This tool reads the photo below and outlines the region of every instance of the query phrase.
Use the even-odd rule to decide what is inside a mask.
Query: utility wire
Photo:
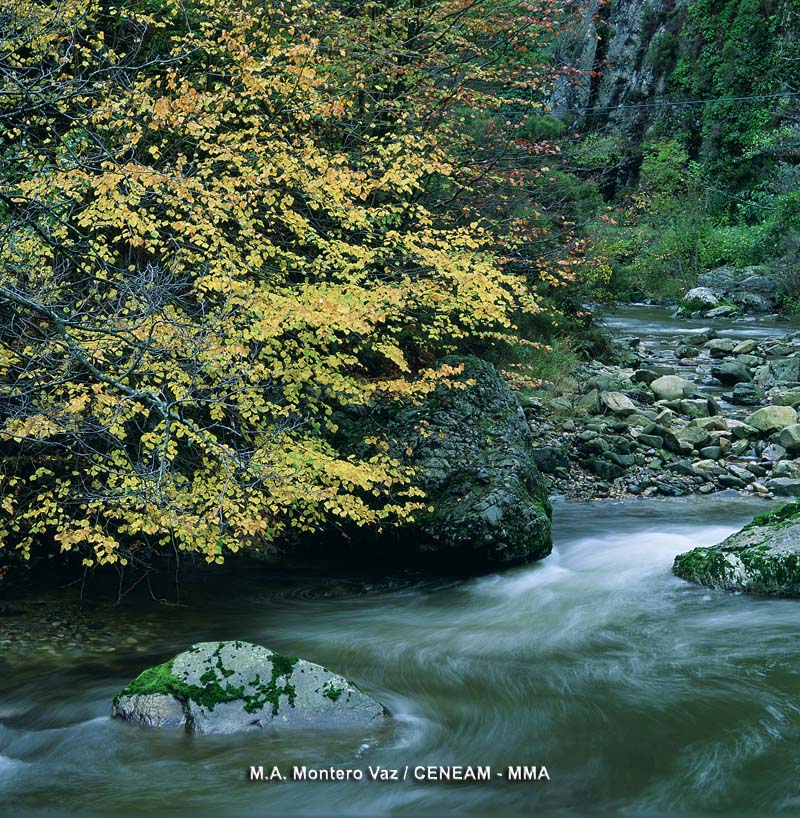
[[[622,110],[632,110],[644,108],[654,108],[675,106],[679,107],[684,106],[688,107],[716,102],[736,102],[782,98],[800,98],[800,92],[782,92],[778,93],[741,96],[716,97],[693,100],[662,100],[654,102],[650,102],[623,104],[612,106],[595,106],[571,108],[563,108],[556,105],[539,104],[532,106],[541,109],[547,107],[554,113],[592,113]]]

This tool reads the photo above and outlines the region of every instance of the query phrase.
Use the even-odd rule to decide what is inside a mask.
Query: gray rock
[[[716,406],[712,403],[710,399],[702,398],[704,399],[685,399],[680,401],[678,405],[678,411],[682,414],[694,419],[706,418],[716,413]]]
[[[792,460],[781,460],[772,468],[772,477],[775,478],[786,477],[796,479],[800,479],[800,461]]]
[[[734,488],[738,489],[743,488],[746,484],[744,481],[730,474],[725,474],[718,477],[719,484],[727,488]]]
[[[772,357],[787,357],[793,355],[796,351],[795,344],[779,340],[773,340],[763,344],[763,349],[766,354]]]
[[[596,435],[594,437],[582,440],[579,444],[579,448],[586,454],[590,454],[599,455],[603,454],[611,448],[610,444],[603,438]]]
[[[786,457],[788,451],[783,446],[775,444],[770,444],[764,448],[760,456],[766,461],[770,463],[777,462]]]
[[[559,396],[549,400],[547,404],[550,410],[557,414],[567,416],[574,414],[574,407],[572,401],[568,398],[563,396]]]
[[[790,496],[795,497],[800,496],[800,479],[784,477],[768,479],[765,484],[767,488],[777,496]],[[797,536],[797,529],[795,533]]]
[[[452,357],[442,361],[451,366],[463,365],[463,373],[451,377],[454,386],[441,385],[418,406],[410,406],[377,421],[390,442],[390,452],[406,464],[420,469],[419,483],[432,510],[418,512],[414,523],[397,530],[389,545],[382,534],[383,547],[404,552],[395,558],[442,558],[482,567],[539,559],[551,553],[551,509],[543,479],[535,464],[531,431],[513,392],[492,365],[473,357]],[[476,481],[478,471],[490,476]]]
[[[600,394],[600,400],[602,405],[613,414],[628,415],[633,413],[638,409],[631,399],[621,392],[605,391]]]
[[[679,460],[679,461],[671,463],[666,466],[667,471],[688,476],[695,476],[697,472],[693,464],[687,460]]]
[[[791,503],[773,512],[760,515],[743,529],[717,545],[706,548],[698,548],[676,557],[673,570],[680,577],[709,587],[733,591],[795,597],[800,596],[800,503]]]
[[[659,373],[653,370],[647,369],[637,369],[634,373],[632,379],[634,382],[641,383],[648,385],[650,384],[659,377]]]
[[[655,422],[660,425],[668,427],[671,425],[674,418],[674,414],[673,411],[667,408],[664,408],[660,411],[659,411],[655,418]]]
[[[797,412],[793,407],[787,406],[780,406],[770,405],[757,410],[746,419],[746,423],[760,432],[764,434],[769,434],[780,430],[796,423],[798,418]]]
[[[732,351],[734,355],[749,354],[757,349],[758,343],[754,340],[748,339],[739,342]]]
[[[588,414],[594,415],[600,411],[600,394],[597,389],[592,389],[587,393],[578,398],[575,402],[574,409],[574,413],[578,416],[582,416]]]
[[[570,460],[566,451],[562,448],[551,446],[546,446],[532,449],[532,456],[535,463],[539,470],[544,473],[551,474],[555,473],[559,469],[568,469],[570,466]]]
[[[681,455],[690,455],[694,447],[691,442],[679,438],[673,431],[665,429],[660,429],[658,433],[664,440],[664,450]]]
[[[653,434],[646,434],[642,433],[638,436],[637,441],[644,446],[656,449],[661,449],[664,445],[664,440],[662,436]]]
[[[697,358],[701,354],[699,349],[695,346],[680,344],[675,350],[675,357],[681,360]]]
[[[757,266],[737,269],[726,265],[699,276],[698,283],[702,286],[708,287],[722,298],[729,300],[747,312],[767,312],[774,308],[774,301],[777,288],[777,277],[774,270],[764,266]]]
[[[709,352],[712,357],[717,358],[722,358],[731,353],[732,353],[736,346],[736,341],[730,338],[717,338],[708,341],[704,346]]]
[[[753,474],[746,469],[731,463],[727,468],[730,474],[739,479],[745,482],[750,482],[753,478]]]
[[[730,454],[735,457],[741,457],[748,451],[751,445],[749,441],[745,439],[734,441],[730,448]]]
[[[698,426],[688,426],[683,429],[679,430],[676,434],[679,440],[692,444],[692,448],[700,449],[710,443],[711,437],[708,431]]]
[[[705,313],[705,317],[710,318],[725,318],[740,314],[740,310],[738,306],[728,305],[721,305],[714,308]]]
[[[162,665],[145,670],[115,698],[112,711],[114,717],[148,726],[179,727],[198,733],[233,733],[274,726],[339,727],[370,724],[389,715],[384,707],[357,688],[352,682],[318,665],[297,658],[282,656],[262,646],[237,641],[198,643]]]
[[[713,376],[719,380],[722,385],[727,386],[732,386],[739,383],[749,383],[752,379],[752,375],[749,369],[744,364],[737,361],[725,361],[722,363],[712,367],[711,372]]]
[[[759,430],[758,430],[744,422],[734,418],[727,418],[728,428],[735,439],[739,440],[756,439],[759,435]]]
[[[704,311],[715,307],[719,305],[719,299],[712,290],[707,287],[700,286],[691,289],[682,297],[682,303],[687,309]]]
[[[726,393],[722,396],[731,403],[735,405],[746,406],[758,406],[763,400],[763,392],[755,386],[750,383],[737,383],[734,387],[732,393]]]
[[[800,424],[795,423],[782,429],[779,434],[779,443],[788,450],[793,451],[800,450]]]
[[[722,451],[721,447],[712,445],[712,446],[703,447],[700,451],[700,455],[706,459],[717,460],[721,459],[722,455]]]
[[[766,368],[767,372],[761,378],[761,382],[766,385],[778,383],[797,383],[800,379],[800,357],[788,357],[770,361]]]
[[[783,392],[779,392],[772,397],[772,403],[776,405],[786,405],[796,407],[800,406],[800,389],[793,389]]]
[[[187,723],[187,714],[183,704],[172,695],[168,693],[140,693],[123,691],[114,702],[112,709],[112,715],[129,721],[149,727],[175,728],[186,727]]]
[[[689,424],[689,426],[696,426],[711,432],[728,432],[729,429],[728,422],[724,417],[717,415],[710,417],[706,417],[693,419]]]
[[[666,375],[658,378],[651,382],[649,386],[655,396],[659,400],[678,400],[682,398],[691,396],[697,392],[697,387],[690,381],[677,375]]]
[[[602,479],[610,482],[620,477],[624,474],[625,469],[619,465],[600,458],[592,458],[586,463],[589,470]]]
[[[769,312],[773,309],[775,305],[773,300],[763,295],[753,292],[741,291],[737,295],[732,296],[736,303],[744,312],[755,313],[764,313]]]
[[[620,454],[616,452],[608,452],[605,456],[606,459],[615,464],[624,468],[628,468],[634,465],[635,459],[633,455],[629,454]]]
[[[759,356],[747,354],[736,355],[735,361],[738,363],[743,365],[749,369],[756,368],[764,364],[764,359]]]

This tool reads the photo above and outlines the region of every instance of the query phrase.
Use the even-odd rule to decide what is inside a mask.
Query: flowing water
[[[800,614],[796,601],[753,598],[708,591],[675,578],[669,571],[674,555],[697,545],[715,543],[764,509],[763,503],[733,495],[595,504],[556,502],[555,552],[541,563],[471,580],[424,582],[410,577],[374,587],[355,581],[326,582],[318,578],[275,578],[251,572],[193,592],[186,607],[149,609],[147,652],[128,654],[124,649],[54,666],[45,656],[3,676],[0,689],[0,811],[120,814],[449,814],[602,813],[800,813]],[[395,717],[373,731],[288,733],[268,730],[248,735],[192,737],[137,728],[108,718],[110,699],[138,670],[198,640],[234,637],[255,641],[320,662],[354,679],[389,707]],[[288,776],[293,766],[367,768],[416,766],[491,765],[490,782],[251,782],[245,779],[250,765],[277,766]],[[136,615],[115,609],[98,612],[121,644],[136,628]],[[510,765],[545,765],[549,779],[514,783],[496,776]]]
[[[85,648],[58,657],[44,650],[23,662],[0,659],[0,814],[208,815],[389,814],[800,814],[800,602],[716,593],[674,578],[670,570],[674,556],[695,546],[716,543],[767,507],[762,500],[731,495],[585,504],[555,501],[554,554],[539,563],[469,580],[424,580],[411,574],[380,581],[273,575],[267,570],[228,571],[187,589],[187,602],[179,607],[132,601],[116,608],[98,604],[86,617]],[[245,639],[321,663],[351,678],[389,707],[394,717],[370,730],[286,732],[269,730],[236,736],[198,736],[139,728],[108,718],[112,696],[144,667],[163,660],[196,640]],[[259,764],[290,777],[294,766],[364,771],[365,781],[248,781],[248,769]],[[481,765],[492,768],[490,781],[445,782],[413,780],[415,766]],[[369,767],[410,770],[406,781],[369,781]],[[536,766],[538,781],[509,782],[508,766]]]
[[[634,304],[622,306],[613,313],[603,317],[602,323],[619,334],[634,335],[641,338],[647,343],[667,339],[672,340],[701,333],[709,329],[715,330],[720,336],[740,339],[753,338],[779,338],[800,328],[800,321],[797,316],[788,317],[775,315],[749,316],[741,319],[673,318],[670,309],[655,305]]]

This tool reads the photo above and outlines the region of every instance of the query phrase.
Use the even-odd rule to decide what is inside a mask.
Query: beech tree
[[[226,553],[340,522],[381,526],[408,519],[425,502],[410,470],[388,454],[388,443],[377,434],[365,440],[370,454],[357,457],[335,447],[336,410],[383,400],[415,400],[453,372],[429,362],[471,339],[512,339],[518,315],[538,310],[525,275],[505,267],[494,233],[473,198],[476,167],[454,148],[461,108],[489,94],[494,78],[479,74],[470,3],[406,4],[378,12],[368,3],[358,14],[301,0],[130,0],[126,2],[11,0],[0,14],[0,395],[1,547],[24,557],[50,542],[92,564],[145,562],[154,549],[175,548],[221,562]]]

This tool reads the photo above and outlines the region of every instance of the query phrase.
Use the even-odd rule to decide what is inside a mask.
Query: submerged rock
[[[383,706],[359,690],[352,682],[320,666],[301,659],[283,656],[259,645],[238,641],[198,643],[161,665],[147,669],[117,695],[113,703],[112,716],[147,726],[181,728],[200,733],[232,733],[274,726],[304,725],[317,727],[365,724],[388,715]]]
[[[677,576],[705,586],[726,590],[794,597],[800,596],[800,503],[794,502],[772,512],[760,515],[744,528],[717,545],[693,550],[676,557],[673,568]]]

